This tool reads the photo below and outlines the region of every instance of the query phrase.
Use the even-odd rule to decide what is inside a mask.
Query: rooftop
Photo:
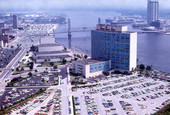
[[[105,32],[112,33],[122,33],[127,34],[134,33],[138,33],[134,31],[117,31],[105,30],[91,30],[94,31],[99,31],[103,32],[107,33]]]
[[[102,62],[108,61],[110,60],[99,60],[87,59],[83,59],[85,60],[80,60],[76,61],[77,63],[86,64],[86,65],[91,64]]]
[[[57,46],[61,46],[61,45],[54,43],[50,43],[46,44],[42,44],[37,47],[48,47]]]
[[[51,54],[64,53],[69,53],[69,51],[64,50],[62,51],[53,51],[43,52],[39,52],[35,53],[38,55],[39,54]]]
[[[37,56],[37,59],[53,59],[62,58],[60,59],[65,58],[71,58],[73,56],[67,55],[59,55],[55,56]]]

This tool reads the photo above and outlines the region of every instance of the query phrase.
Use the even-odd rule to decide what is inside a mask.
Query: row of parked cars
[[[48,103],[47,104],[40,107],[40,109],[33,115],[49,115],[51,113],[53,115],[61,115],[61,90],[59,89],[58,88],[56,92],[55,90],[55,93],[52,99],[48,101]]]
[[[48,97],[52,92],[54,90],[48,89],[50,90],[46,90],[42,95],[37,97],[30,102],[29,106],[28,106],[25,108],[20,110],[20,114],[24,115],[28,113],[34,109],[42,103],[43,103],[46,98],[48,98]]]
[[[74,101],[75,111],[76,115],[81,115],[81,110],[79,97],[75,97],[77,96],[73,97]]]
[[[99,110],[98,112],[97,104],[95,102],[94,98],[89,96],[85,96],[85,102],[87,107],[87,111],[88,115],[99,115]]]
[[[142,100],[146,101],[147,98],[153,99],[158,98],[161,96],[164,96],[162,95],[167,93],[163,93],[166,91],[167,92],[165,89],[165,86],[163,85],[159,85],[154,87],[149,87],[146,89],[136,91],[129,93],[127,93],[121,96],[121,98],[126,98],[126,99],[139,96],[141,95],[148,94],[148,96],[145,96],[148,98],[142,97]],[[136,99],[139,101],[140,101],[140,99]],[[149,95],[154,94],[151,96]]]
[[[118,115],[116,112],[117,109],[115,108],[112,100],[108,99],[102,99],[102,104],[104,108],[105,112],[105,115]]]
[[[8,93],[4,93],[4,95],[2,99],[1,98],[2,105],[7,107],[14,104],[15,103],[21,100],[22,99],[24,99],[28,97],[28,96],[33,94],[34,93],[38,92],[39,89],[19,89],[13,88],[13,89],[9,91],[5,91]]]
[[[131,106],[133,105],[125,101],[119,101],[120,104],[124,111],[126,111],[126,114],[132,114],[134,110],[133,106]]]
[[[137,76],[122,76],[120,77],[116,78],[118,77],[114,77],[114,80],[108,82],[104,82],[102,85],[104,86],[113,84],[118,83],[119,83],[131,80],[139,79],[141,77]]]
[[[53,81],[57,81],[53,79],[55,79],[55,75],[49,74],[41,74],[43,75],[39,74],[37,75],[36,75],[32,77],[26,78],[28,79],[24,79],[21,81],[17,81],[19,82],[14,83],[14,86],[36,86],[45,85],[43,86],[47,85],[46,86],[52,85],[56,82]]]
[[[143,79],[138,79],[136,80],[132,80],[127,82],[121,83],[114,85],[113,84],[109,86],[104,87],[97,89],[93,89],[87,92],[89,94],[93,94],[101,92],[105,92],[113,90],[120,88],[121,88],[132,85],[138,84],[147,81]]]

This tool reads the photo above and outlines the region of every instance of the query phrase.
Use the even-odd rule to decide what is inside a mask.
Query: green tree
[[[53,65],[53,68],[54,70],[59,68],[58,67],[56,64],[54,67]]]
[[[152,68],[151,66],[147,66],[146,69],[147,70],[149,71],[153,69]]]
[[[54,62],[50,62],[50,66],[54,66]]]
[[[36,70],[35,68],[35,72],[38,72],[37,68]]]
[[[22,66],[21,71],[24,71],[24,67],[23,68]]]
[[[89,57],[86,55],[84,55],[84,58],[87,59]]]
[[[29,65],[30,70],[32,70],[34,66],[34,63],[32,62],[30,62]]]
[[[20,71],[18,66],[16,69],[16,71]]]
[[[32,77],[33,75],[30,71],[28,74],[29,77]]]
[[[64,57],[62,60],[62,64],[66,64],[67,62],[67,61]]]
[[[139,69],[144,70],[145,69],[145,65],[144,64],[140,64],[142,65],[139,65]]]

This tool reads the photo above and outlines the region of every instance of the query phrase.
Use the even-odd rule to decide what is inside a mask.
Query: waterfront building
[[[63,60],[64,59],[68,61],[71,61],[72,59],[72,54],[68,51],[65,50],[64,47],[56,43],[45,43],[47,44],[42,44],[38,45],[38,52],[35,52],[35,55],[36,63],[41,63],[45,61],[46,59],[46,61],[55,62],[59,62]]]
[[[150,26],[152,26],[158,29],[162,29],[163,27],[163,22],[162,22],[159,20],[155,21],[154,21],[150,23]]]
[[[93,59],[98,60],[103,59],[107,60],[111,60],[111,68],[113,69],[117,69],[129,71],[136,68],[137,64],[137,32],[129,32],[127,26],[116,25],[112,25],[98,24],[96,30],[92,30],[91,33],[92,42],[91,47],[91,54]]]
[[[158,0],[148,0],[147,9],[147,22],[150,27],[151,22],[154,22],[159,20],[159,4]]]
[[[64,47],[56,43],[45,43],[47,44],[42,44],[38,45],[38,52],[45,52],[58,51],[64,50]]]
[[[15,15],[13,15],[13,28],[16,29],[18,28],[18,17]]]
[[[100,60],[84,59],[85,60],[80,60],[73,62],[73,72],[77,74],[81,74],[87,78],[92,77],[98,76],[98,75],[102,74],[103,71],[107,71],[111,69],[111,61],[109,60],[110,61]]]

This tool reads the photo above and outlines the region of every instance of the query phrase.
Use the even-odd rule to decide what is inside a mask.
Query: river
[[[157,33],[141,33],[143,34],[138,34],[138,47],[137,45],[139,64],[152,65],[154,70],[155,69],[161,71],[170,73],[170,35],[161,34]],[[111,17],[121,15],[118,13],[114,13],[114,11],[67,11],[69,12],[64,12],[67,16],[67,17],[71,19],[71,26],[74,27],[95,27],[98,21],[98,17],[100,17],[103,23],[104,21],[105,23],[105,19]],[[73,32],[72,35],[72,39],[71,46],[72,44],[72,49],[78,50],[87,54],[90,55],[91,51],[91,33],[89,32]],[[67,47],[68,47],[68,39],[67,34],[56,34],[56,42],[57,42]],[[66,25],[62,25],[58,28],[60,29],[67,28],[67,24]]]

